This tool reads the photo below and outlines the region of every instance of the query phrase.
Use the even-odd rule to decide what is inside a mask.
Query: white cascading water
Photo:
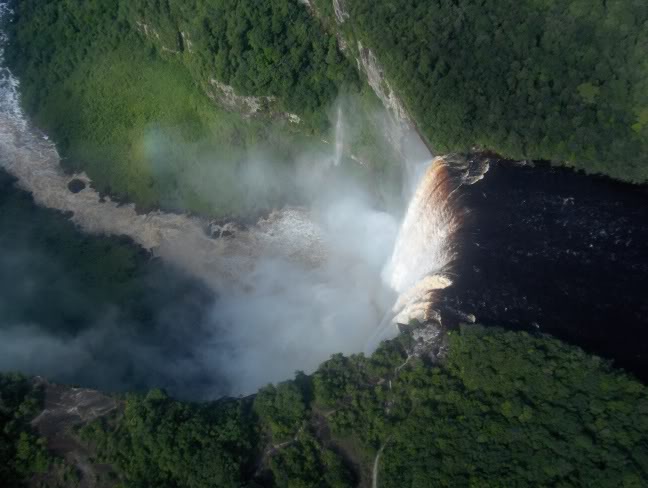
[[[335,152],[334,165],[337,166],[340,164],[342,158],[344,147],[344,127],[343,114],[341,105],[338,105],[337,114],[336,126],[335,131]]]
[[[455,257],[452,237],[459,227],[459,220],[452,203],[452,182],[443,158],[437,157],[432,162],[423,176],[411,200],[397,239],[393,254],[383,273],[383,278],[388,285],[400,294],[404,293],[424,277],[441,273]]]
[[[398,294],[398,298],[374,337],[374,342],[378,342],[394,333],[390,328],[399,323],[407,324],[412,320],[426,321],[433,317],[434,297],[435,291],[450,286],[452,282],[447,275],[448,268],[455,257],[454,236],[460,226],[460,215],[455,208],[453,196],[455,189],[446,162],[442,157],[436,157],[425,171],[411,200],[397,238],[393,253],[382,274],[383,281]]]
[[[455,208],[453,195],[456,189],[449,173],[447,164],[443,157],[436,157],[427,167],[410,202],[404,219],[399,231],[392,255],[382,271],[382,279],[385,284],[397,293],[397,299],[365,346],[365,352],[370,353],[384,340],[394,337],[398,331],[396,324],[407,324],[414,320],[425,322],[434,318],[435,291],[451,286],[452,282],[447,275],[448,268],[455,257],[454,236],[460,225],[461,215]]]

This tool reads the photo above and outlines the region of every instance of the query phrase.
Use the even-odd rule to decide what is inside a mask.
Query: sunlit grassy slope
[[[352,151],[371,167],[349,169],[369,186],[383,177],[393,159],[379,141],[369,119],[378,103],[360,81],[354,68],[337,50],[337,43],[308,13],[304,6],[290,1],[277,1],[270,6],[248,1],[230,5],[226,0],[210,1],[150,3],[146,2],[67,1],[47,3],[31,0],[14,3],[15,15],[6,28],[11,36],[6,58],[21,81],[22,102],[31,119],[55,140],[64,159],[64,166],[71,170],[86,170],[99,190],[137,203],[142,208],[157,207],[192,211],[219,217],[250,215],[298,199],[294,189],[294,163],[305,155],[332,153],[331,117],[342,93],[356,101],[355,117],[361,116]],[[211,79],[232,85],[237,95],[273,97],[256,115],[214,102]],[[299,116],[300,123],[290,122],[289,112]],[[183,35],[192,41],[179,42]]]

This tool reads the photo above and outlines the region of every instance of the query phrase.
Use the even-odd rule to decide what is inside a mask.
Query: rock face
[[[70,387],[52,384],[37,376],[35,380],[36,385],[42,387],[45,393],[45,408],[32,422],[32,426],[36,428],[41,434],[51,439],[59,435],[64,435],[67,428],[71,426],[84,425],[115,410],[119,406],[114,399],[94,390]]]
[[[433,153],[427,144],[420,136],[402,101],[398,96],[388,80],[384,70],[372,50],[358,41],[356,59],[359,70],[366,75],[368,83],[389,114],[389,119],[384,132],[386,138],[406,164],[407,177],[410,188],[414,178],[412,174],[413,170],[412,165],[431,158]]]
[[[389,114],[389,122],[384,130],[384,134],[394,148],[402,157],[405,162],[415,161],[419,163],[432,157],[432,152],[417,132],[415,125],[404,104],[398,96],[389,81],[384,70],[374,52],[359,41],[355,44],[351,44],[345,37],[344,30],[353,28],[353,20],[346,7],[346,0],[331,0],[335,17],[331,19],[339,28],[333,29],[338,42],[339,49],[349,58],[355,59],[359,71],[365,75],[369,85]],[[309,0],[300,0],[315,16],[321,19],[323,15],[317,9],[315,4]]]
[[[209,87],[206,91],[209,98],[226,110],[238,113],[245,117],[251,117],[261,115],[269,115],[276,118],[282,118],[292,123],[297,124],[301,124],[301,119],[298,115],[287,112],[274,111],[273,108],[277,101],[276,97],[270,96],[245,96],[237,95],[233,87],[220,82],[212,78],[209,82]]]
[[[206,83],[202,83],[206,95],[219,106],[227,111],[239,113],[244,117],[249,117],[265,115],[286,120],[295,124],[301,124],[301,118],[296,114],[273,109],[277,101],[276,97],[270,96],[245,96],[236,94],[234,88],[211,77]],[[157,45],[163,52],[171,55],[194,54],[193,43],[188,32],[182,31],[178,32],[177,46],[169,47],[165,44],[157,29],[141,19],[135,23],[137,31],[143,36]],[[301,2],[310,7],[308,0]]]
[[[69,191],[76,194],[85,189],[87,185],[86,182],[78,178],[74,178],[68,183],[68,187]]]
[[[253,116],[266,109],[277,100],[275,97],[265,96],[241,96],[236,94],[234,88],[218,81],[212,78],[209,82],[213,90],[209,90],[207,93],[210,98],[227,110],[238,112],[246,116]]]
[[[422,327],[414,329],[411,334],[414,344],[409,352],[409,356],[426,357],[434,362],[441,361],[445,356],[448,348],[446,330],[440,323],[432,321],[426,324]]]
[[[344,5],[343,0],[332,0],[335,14],[337,22],[341,24],[343,23],[350,17]]]
[[[160,36],[158,32],[153,28],[146,23],[142,21],[136,21],[137,29],[142,35],[151,40],[160,41]]]
[[[413,129],[412,122],[402,102],[395,93],[386,77],[385,73],[373,51],[369,48],[365,47],[358,41],[358,51],[359,57],[357,60],[359,70],[366,75],[369,85],[388,111],[393,117],[395,122],[405,130]]]

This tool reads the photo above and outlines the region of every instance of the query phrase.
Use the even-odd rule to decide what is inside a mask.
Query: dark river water
[[[544,163],[525,168],[504,162],[493,164],[483,180],[471,186],[464,187],[460,202],[468,211],[460,238],[460,256],[453,268],[455,283],[445,294],[444,301],[450,307],[475,315],[479,323],[547,333],[608,359],[644,381],[648,381],[648,186],[636,186],[584,175],[563,168],[553,168]]]

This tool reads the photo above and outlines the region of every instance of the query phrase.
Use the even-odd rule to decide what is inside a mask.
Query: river
[[[648,381],[648,187],[619,183],[603,177],[588,176],[539,162],[534,167],[494,161],[483,179],[474,185],[462,187],[460,201],[466,211],[463,225],[458,237],[458,256],[450,270],[454,284],[441,293],[444,306],[475,315],[479,323],[547,333],[613,361],[644,381]]]

